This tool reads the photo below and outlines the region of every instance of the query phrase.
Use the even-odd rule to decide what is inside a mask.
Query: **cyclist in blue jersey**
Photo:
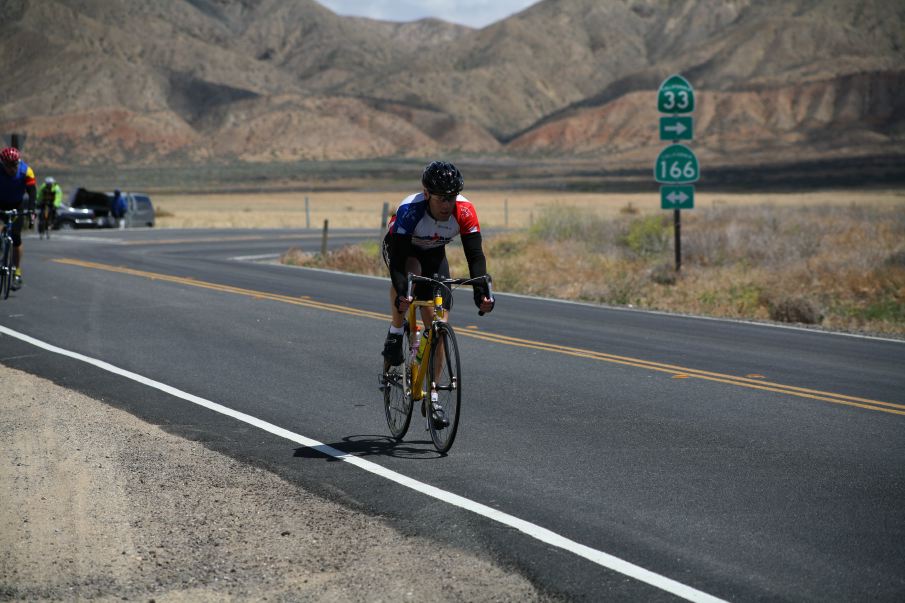
[[[13,223],[12,227],[13,249],[13,264],[15,268],[15,274],[10,287],[14,290],[20,289],[22,282],[22,246],[21,231],[26,212],[33,221],[36,197],[36,182],[34,172],[21,158],[20,151],[12,146],[0,151],[0,163],[3,167],[0,171],[0,210],[19,210],[20,214]]]
[[[402,348],[405,316],[413,297],[406,297],[408,272],[430,277],[435,274],[447,279],[450,274],[444,246],[459,235],[461,239],[471,278],[487,275],[486,262],[482,247],[482,239],[477,214],[471,202],[460,193],[464,186],[464,180],[459,170],[451,162],[433,161],[422,172],[422,192],[408,196],[401,203],[384,239],[384,258],[388,266],[392,283],[390,289],[392,321],[384,346],[383,355],[392,366],[403,363]],[[492,311],[494,304],[485,285],[481,282],[474,285],[474,301],[479,310],[486,313]],[[418,284],[414,289],[414,299],[431,299],[432,293],[426,285]],[[422,320],[428,325],[433,319],[433,308],[422,308]]]

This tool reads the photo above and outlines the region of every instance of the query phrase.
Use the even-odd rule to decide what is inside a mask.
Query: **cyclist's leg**
[[[12,227],[13,249],[13,266],[15,266],[17,281],[21,281],[21,272],[23,253],[23,247],[21,233],[23,221],[23,217],[19,216],[14,222]]]
[[[403,312],[399,312],[395,304],[396,297],[407,292],[398,293],[395,288],[391,283],[390,288],[390,301],[392,321],[392,326],[396,328],[402,328],[405,315]],[[418,275],[422,275],[421,261],[415,256],[410,256],[406,261],[406,272]]]
[[[385,359],[385,363],[386,367],[399,365],[404,361],[403,350],[402,351],[404,336],[404,323],[405,315],[396,308],[395,301],[398,294],[392,284],[390,285],[391,315],[391,325],[387,333],[382,354]],[[406,261],[406,270],[420,275],[420,264],[416,257],[409,257]],[[414,324],[409,326],[414,329]]]

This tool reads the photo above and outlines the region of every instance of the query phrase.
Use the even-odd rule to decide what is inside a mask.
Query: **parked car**
[[[56,216],[52,228],[58,230],[67,230],[79,228],[97,228],[97,222],[94,211],[88,208],[76,208],[64,203],[56,209]]]
[[[72,195],[67,203],[62,204],[58,209],[54,229],[90,228],[118,228],[117,220],[113,215],[113,193],[92,191],[79,187]],[[153,227],[155,223],[155,215],[153,205],[149,196],[143,193],[121,192],[126,199],[127,209],[124,218],[124,225],[129,228],[142,226]]]

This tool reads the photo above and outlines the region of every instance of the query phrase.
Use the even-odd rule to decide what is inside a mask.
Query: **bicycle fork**
[[[419,363],[417,358],[413,359],[412,378],[412,398],[414,402],[423,399],[424,395],[423,386],[428,364],[428,358],[432,344],[431,329],[426,329],[421,338],[424,340],[423,346],[423,355]]]

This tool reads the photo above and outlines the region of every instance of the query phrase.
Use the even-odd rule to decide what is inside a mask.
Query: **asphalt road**
[[[479,319],[468,291],[461,291],[453,316],[463,360],[463,417],[457,441],[448,457],[436,455],[417,415],[404,443],[389,439],[377,384],[379,353],[388,323],[387,280],[288,267],[262,262],[292,246],[319,250],[319,231],[153,231],[75,232],[46,241],[26,239],[25,287],[0,304],[0,326],[175,388],[170,393],[6,334],[0,334],[0,362],[51,379],[363,511],[384,517],[403,530],[465,546],[520,570],[548,592],[579,600],[672,600],[677,593],[690,599],[903,600],[905,585],[905,342],[558,302],[500,294],[495,312]],[[312,447],[185,399],[190,394],[331,447]],[[331,246],[376,234],[346,230],[331,234]],[[336,451],[352,454],[376,471],[338,460]],[[379,473],[382,468],[420,485],[415,490]],[[463,498],[462,507],[450,503],[452,494]]]

